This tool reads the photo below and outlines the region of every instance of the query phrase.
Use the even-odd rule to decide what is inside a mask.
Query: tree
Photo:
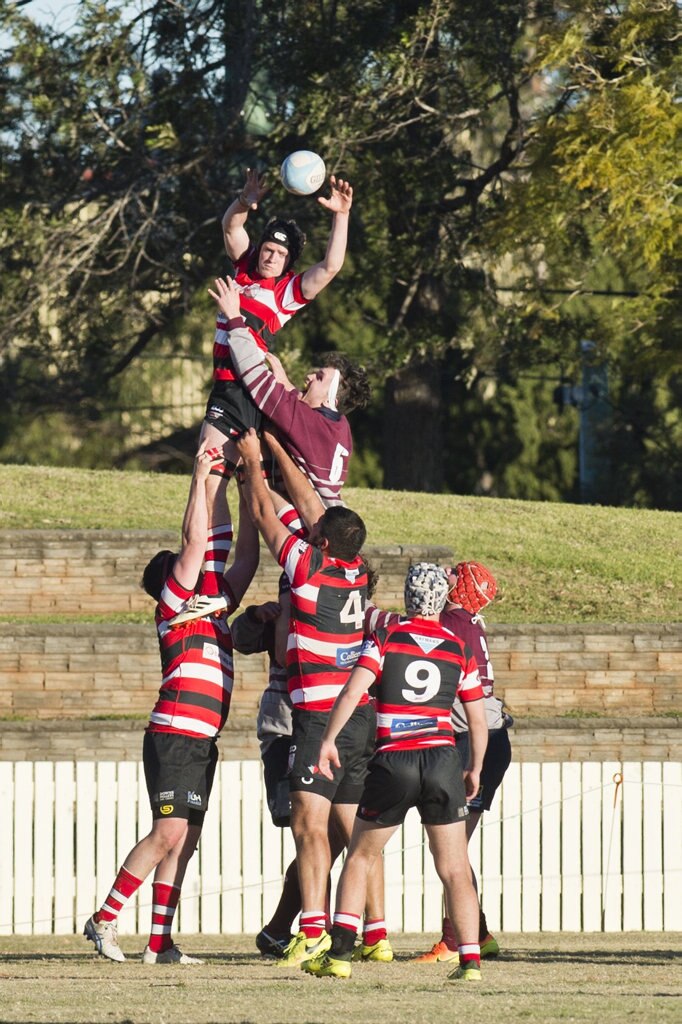
[[[78,28],[65,36],[35,26],[11,4],[0,7],[17,44],[1,72],[4,224],[0,250],[6,284],[1,390],[23,417],[52,410],[69,416],[77,403],[93,418],[117,401],[124,373],[143,352],[164,352],[165,338],[205,305],[205,283],[225,266],[216,219],[241,182],[244,163],[275,166],[286,152],[305,146],[324,153],[330,170],[352,178],[357,194],[347,266],[331,290],[284,331],[282,352],[306,361],[334,343],[368,363],[383,394],[367,420],[358,424],[363,471],[391,486],[438,490],[466,485],[487,493],[570,496],[567,444],[576,424],[556,426],[550,394],[560,378],[577,374],[581,337],[596,338],[613,379],[617,434],[626,437],[633,395],[656,395],[649,417],[638,415],[644,453],[675,416],[672,403],[680,347],[671,323],[678,299],[673,146],[680,128],[672,88],[679,72],[674,1],[500,0],[493,6],[470,0],[306,0],[270,5],[254,0],[200,0],[188,6],[156,0],[131,17],[126,7],[81,0]],[[309,251],[320,251],[328,226],[315,204],[274,191],[263,210],[294,214],[309,234]],[[643,503],[662,492],[631,447],[630,494]],[[452,437],[491,437],[491,423],[503,434],[500,444],[473,445],[468,456]],[[382,422],[388,426],[381,459],[374,453]],[[661,477],[670,469],[670,450],[661,462]],[[539,433],[535,441],[525,435],[533,421]]]

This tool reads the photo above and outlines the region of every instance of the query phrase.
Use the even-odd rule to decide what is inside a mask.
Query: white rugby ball
[[[299,195],[309,195],[317,191],[323,185],[326,175],[325,163],[319,155],[311,151],[301,150],[292,153],[286,157],[281,166],[280,175],[282,183],[289,192]]]

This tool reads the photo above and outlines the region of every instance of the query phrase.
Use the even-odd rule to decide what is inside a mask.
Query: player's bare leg
[[[467,846],[467,837],[464,821],[445,825],[425,825],[436,869],[444,887],[448,913],[459,942],[459,967],[448,976],[450,980],[480,981],[480,947],[478,941],[478,926],[479,908],[477,896],[472,881]]]
[[[393,953],[387,937],[385,918],[384,865],[382,851],[375,859],[369,871],[366,881],[366,894],[364,912],[363,943],[356,953],[357,958],[382,962],[392,962]],[[344,845],[349,846],[356,818],[357,804],[333,804],[331,817],[336,818],[337,826],[344,836]]]
[[[329,800],[316,793],[294,792],[291,796],[291,825],[296,847],[299,881],[303,911],[318,909],[324,905],[328,877],[331,866],[331,854],[328,833],[328,828],[331,804]]]
[[[143,964],[168,964],[198,965],[204,962],[183,953],[174,943],[171,935],[173,922],[187,866],[197,848],[202,829],[202,825],[188,824],[184,837],[170,849],[164,858],[157,866],[154,874],[152,904],[152,925],[148,943],[142,955]]]
[[[384,827],[356,818],[351,839],[351,843],[338,884],[331,947],[327,955],[318,957],[305,963],[304,969],[318,976],[349,977],[351,973],[351,964],[357,931],[366,900],[368,875],[384,847],[398,826]]]
[[[283,967],[298,967],[301,963],[326,951],[329,947],[331,940],[325,928],[328,877],[331,866],[331,855],[328,832],[330,801],[319,794],[308,792],[292,792],[291,797],[291,826],[296,846],[298,875],[301,894],[301,912],[298,932],[285,949],[282,958],[276,962]]]
[[[221,450],[223,456],[225,469],[221,472],[212,471],[206,483],[206,494],[210,524],[217,524],[231,521],[226,491],[227,485],[235,471],[240,458],[235,443],[213,425],[203,421],[199,443],[206,441],[208,448],[217,448]]]

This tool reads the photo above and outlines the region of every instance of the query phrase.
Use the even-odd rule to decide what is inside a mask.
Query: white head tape
[[[329,387],[326,403],[330,409],[337,411],[337,398],[341,375],[339,370],[335,368]]]

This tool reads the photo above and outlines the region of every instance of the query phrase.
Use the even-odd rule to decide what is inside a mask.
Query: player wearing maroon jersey
[[[478,670],[472,652],[438,621],[447,597],[448,581],[444,569],[426,562],[409,567],[405,587],[406,619],[377,631],[365,642],[358,662],[333,708],[324,733],[318,760],[320,772],[328,778],[344,757],[335,740],[367,688],[376,683],[377,721],[377,751],[372,759],[338,888],[331,949],[302,964],[303,969],[318,976],[350,977],[352,957],[368,870],[413,805],[418,808],[426,830],[437,870],[447,892],[447,903],[460,939],[460,965],[449,978],[466,981],[480,981],[480,952],[478,942],[478,905],[470,874],[464,822],[468,813],[466,798],[476,794],[487,738]],[[450,713],[456,694],[462,699],[470,730],[470,763],[462,778]]]
[[[239,294],[234,281],[229,278],[216,280],[216,291],[209,291],[226,317],[234,365],[253,402],[277,429],[286,449],[305,472],[325,505],[340,504],[340,489],[346,480],[352,447],[351,431],[345,414],[369,402],[370,390],[366,373],[338,353],[329,354],[324,361],[326,365],[307,374],[304,391],[300,393],[289,384],[278,361],[270,357],[277,371],[269,370],[262,354],[246,326],[239,309]]]
[[[153,818],[152,831],[129,852],[102,907],[85,923],[84,934],[94,943],[98,953],[114,961],[126,960],[117,940],[117,914],[154,869],[152,929],[142,962],[149,964],[173,963],[194,964],[203,962],[186,955],[172,942],[171,929],[187,865],[198,844],[218,758],[216,741],[228,715],[233,680],[232,645],[225,616],[213,614],[194,617],[174,627],[173,623],[194,593],[202,597],[208,579],[209,593],[214,593],[214,562],[205,484],[216,454],[201,446],[197,455],[183,525],[183,538],[180,552],[161,551],[148,563],[143,576],[143,588],[157,601],[156,620],[162,663],[162,685],[144,737],[143,759]],[[229,595],[228,612],[237,607],[257,568],[257,537],[245,509],[233,564],[226,574],[225,594]],[[224,518],[224,510],[216,509],[217,514]]]
[[[291,824],[296,846],[302,907],[298,934],[291,940],[279,964],[293,966],[329,947],[330,940],[325,928],[325,896],[331,860],[328,832],[330,817],[345,837],[349,835],[374,737],[375,717],[367,696],[349,720],[339,741],[344,753],[344,769],[325,779],[315,771],[317,754],[327,715],[358,656],[363,638],[363,610],[368,576],[359,552],[366,535],[363,522],[352,510],[339,506],[327,509],[311,531],[308,543],[292,535],[277,517],[260,471],[260,445],[253,429],[237,442],[245,466],[247,502],[254,520],[274,556],[283,567],[292,585],[287,656],[288,687],[293,709],[293,731],[290,764]],[[377,932],[385,933],[382,910],[369,910]]]
[[[251,246],[245,223],[251,210],[256,210],[267,189],[256,171],[249,169],[242,192],[227,208],[222,221],[223,235],[227,254],[233,262],[241,312],[249,326],[249,338],[260,353],[267,351],[268,341],[295,313],[311,301],[332,281],[343,265],[347,243],[349,213],[352,205],[353,191],[350,182],[330,177],[330,198],[320,196],[317,201],[332,214],[331,231],[323,260],[299,274],[292,269],[305,245],[305,236],[294,221],[275,219],[268,222],[257,246]],[[222,447],[225,462],[221,471],[228,480],[237,461],[234,439],[251,426],[260,427],[261,413],[251,401],[235,376],[228,344],[226,319],[222,310],[218,314],[214,344],[214,380],[201,436],[209,445]],[[209,506],[212,501],[216,481],[209,485]]]

